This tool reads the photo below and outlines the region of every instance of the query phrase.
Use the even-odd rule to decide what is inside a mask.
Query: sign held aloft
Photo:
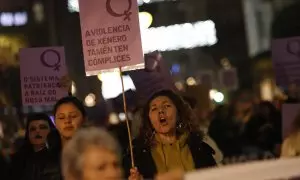
[[[276,39],[272,41],[272,59],[276,77],[276,84],[282,87],[287,87],[291,84],[295,84],[300,85],[300,37],[294,37],[290,38]]]
[[[139,99],[142,103],[146,103],[147,100],[153,95],[158,92],[162,90],[169,90],[176,91],[176,88],[172,79],[170,72],[166,66],[164,62],[164,60],[162,56],[159,52],[156,51],[149,54],[145,55],[145,69],[144,69],[133,71],[132,70],[129,74],[133,81],[137,91],[139,95]]]
[[[113,71],[118,71],[117,68],[122,67],[122,71],[125,71],[144,68],[143,59],[143,55],[138,15],[138,8],[136,0],[79,0],[82,37],[83,50],[86,74],[87,76],[96,75],[102,72]]]
[[[22,101],[24,106],[35,105],[51,105],[55,104],[57,100],[69,94],[68,93],[61,83],[62,78],[67,75],[67,70],[65,62],[65,56],[63,47],[46,47],[42,48],[26,48],[20,50],[20,70],[22,93]]]

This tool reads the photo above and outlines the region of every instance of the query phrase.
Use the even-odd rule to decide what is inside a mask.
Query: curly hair
[[[155,131],[151,123],[149,116],[150,105],[151,101],[157,97],[161,96],[165,96],[171,99],[171,100],[174,104],[176,106],[178,118],[176,124],[176,135],[179,136],[187,132],[192,133],[198,133],[202,135],[203,137],[203,133],[200,130],[199,125],[197,121],[197,118],[193,112],[189,104],[182,99],[181,96],[178,95],[172,91],[168,90],[164,90],[156,93],[150,98],[144,107],[142,114],[142,123],[139,135],[140,138],[144,140],[145,145],[152,146]]]

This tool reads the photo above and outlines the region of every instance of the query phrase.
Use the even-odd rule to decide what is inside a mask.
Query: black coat
[[[48,150],[47,148],[44,149],[38,152],[33,152],[32,150],[28,150],[26,151],[21,149],[20,151],[13,155],[12,160],[12,165],[9,174],[11,180],[61,180],[57,178],[57,174],[59,174],[58,168],[50,168],[49,164],[53,161],[51,155]]]
[[[5,179],[9,179],[9,173],[8,175],[9,169],[9,164],[6,160],[5,157],[0,154],[0,179],[7,180]]]
[[[47,140],[49,149],[48,151],[47,162],[45,166],[44,171],[45,180],[62,180],[61,163],[61,151],[62,149],[60,136],[57,130],[53,131],[48,135],[48,136]]]
[[[196,169],[200,169],[210,167],[216,166],[216,163],[213,157],[214,151],[211,147],[202,141],[201,136],[200,134],[195,133],[191,133],[188,138],[187,142],[191,152],[194,161],[195,167]],[[137,139],[133,141],[133,146],[135,166],[137,167],[139,172],[143,175],[144,178],[148,179],[152,179],[157,173],[157,171],[155,163],[153,158],[152,157],[150,147],[145,144],[143,139]],[[126,153],[124,156],[123,163],[124,168],[126,177],[130,175],[131,162],[130,153]]]
[[[25,144],[12,158],[12,165],[9,174],[11,180],[62,180],[61,174],[60,157],[61,152],[60,139],[59,135],[57,131],[52,131],[48,136],[48,147],[38,152],[34,152],[29,144]]]

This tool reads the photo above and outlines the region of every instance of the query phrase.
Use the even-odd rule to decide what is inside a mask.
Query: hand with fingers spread
[[[143,180],[143,179],[142,175],[141,175],[136,167],[135,168],[131,168],[130,171],[130,175],[128,179],[129,180]]]

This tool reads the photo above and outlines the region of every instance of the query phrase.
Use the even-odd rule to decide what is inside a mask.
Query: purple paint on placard
[[[59,52],[54,49],[48,49],[41,53],[41,54],[40,58],[42,65],[49,68],[53,68],[54,71],[59,71],[60,69],[61,63],[60,65],[61,61],[61,57]],[[54,57],[52,56],[54,53]]]
[[[111,4],[111,1],[113,0],[107,0],[106,3],[106,9],[109,14],[115,17],[120,17],[124,16],[124,19],[122,20],[127,21],[125,20],[130,21],[131,19],[131,17],[130,17],[132,14],[132,12],[130,12],[132,7],[132,0],[127,0],[128,2],[128,8],[126,9],[121,13],[116,12],[113,8]],[[126,8],[125,6],[124,8]]]

